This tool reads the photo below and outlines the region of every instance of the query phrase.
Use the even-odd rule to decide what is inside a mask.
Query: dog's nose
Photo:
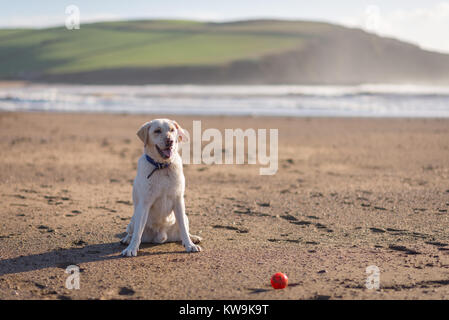
[[[165,142],[165,143],[167,147],[171,147],[173,144],[174,143],[172,139],[168,138],[167,138]]]

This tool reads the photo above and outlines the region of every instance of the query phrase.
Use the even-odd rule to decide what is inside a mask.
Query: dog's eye
[[[154,132],[154,133],[159,134],[161,133],[161,129],[156,129]]]
[[[172,128],[171,127],[170,132],[174,132],[174,128]]]

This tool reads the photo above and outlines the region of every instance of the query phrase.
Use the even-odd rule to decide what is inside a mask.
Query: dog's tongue
[[[172,152],[171,148],[167,148],[167,149],[162,150],[163,155],[167,158],[170,158],[172,153]]]

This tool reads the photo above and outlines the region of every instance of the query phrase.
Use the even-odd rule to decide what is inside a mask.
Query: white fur
[[[187,252],[201,252],[201,247],[194,244],[200,242],[201,238],[190,234],[188,219],[185,213],[184,195],[185,183],[181,158],[177,152],[179,140],[187,139],[181,127],[174,121],[166,119],[157,119],[146,123],[140,128],[137,134],[144,143],[144,153],[138,160],[137,174],[133,186],[133,192],[134,214],[126,230],[127,234],[120,242],[129,246],[121,253],[125,256],[136,256],[141,242],[158,243],[181,241]],[[173,143],[171,158],[164,159],[155,147],[164,148],[166,139],[171,139]],[[145,154],[149,155],[154,160],[161,163],[170,163],[168,168],[156,170],[148,180],[148,175],[156,168],[146,160]]]

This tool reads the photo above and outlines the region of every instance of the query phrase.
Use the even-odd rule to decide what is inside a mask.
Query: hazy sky
[[[127,19],[160,18],[179,18],[212,21],[224,21],[242,19],[269,18],[302,19],[324,21],[359,27],[375,33],[394,37],[417,44],[425,48],[449,53],[449,0],[388,0],[371,1],[357,0],[343,0],[339,1],[331,0],[229,0],[128,0],[124,1],[102,0],[75,0],[71,1],[51,0],[28,1],[20,0],[10,1],[0,0],[0,27],[41,27],[59,25],[64,25],[66,17],[65,8],[69,5],[75,5],[79,8],[81,15],[81,29],[84,22]]]

